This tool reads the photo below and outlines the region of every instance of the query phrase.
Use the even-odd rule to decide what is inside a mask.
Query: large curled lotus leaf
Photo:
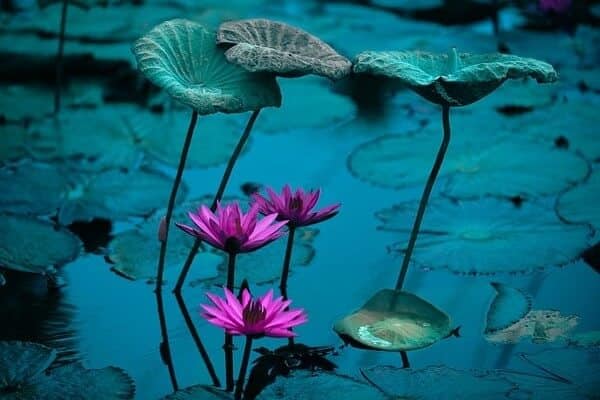
[[[579,323],[579,317],[575,315],[570,315],[564,316],[559,311],[553,310],[532,310],[523,318],[506,328],[493,331],[486,331],[484,335],[486,340],[493,343],[510,344],[515,344],[529,338],[533,344],[546,344],[566,339],[570,333]]]
[[[51,215],[55,213],[62,203],[64,197],[63,193],[68,188],[70,181],[63,170],[54,165],[26,161],[12,168],[7,167],[0,169],[0,186],[4,188],[14,188],[14,182],[19,182],[19,190],[0,190],[0,207],[3,211],[17,214],[36,215]]]
[[[278,399],[293,400],[319,400],[323,399],[336,400],[392,400],[375,388],[364,382],[351,377],[329,372],[320,372],[317,374],[304,370],[296,370],[288,377],[282,376],[277,378],[274,383],[265,388],[256,398],[256,400],[274,400]]]
[[[65,228],[57,227],[51,223],[28,217],[3,214],[0,218],[1,222],[0,227],[0,266],[17,271],[44,274],[51,271],[52,267],[64,265],[78,257],[82,247],[78,238]]]
[[[552,208],[539,202],[527,201],[519,207],[506,200],[488,197],[476,200],[453,201],[441,198],[431,199],[425,214],[412,258],[415,264],[426,269],[447,269],[458,274],[479,275],[492,275],[498,273],[530,272],[552,266],[561,266],[577,259],[585,248],[593,232],[589,226],[580,224],[565,224],[557,217]],[[378,229],[404,234],[404,239],[391,246],[390,252],[402,254],[405,250],[419,202],[407,202],[377,212],[376,217],[383,223]]]
[[[165,210],[161,209],[133,229],[118,233],[108,245],[107,260],[112,264],[111,269],[119,275],[131,280],[139,280],[144,279],[150,282],[154,282],[157,272],[157,261],[160,250],[160,243],[157,236],[161,219],[165,214]],[[175,280],[193,245],[195,239],[173,225],[169,231],[167,251],[165,259],[165,280]],[[206,246],[202,245],[194,260],[191,271],[190,279],[211,279],[217,276],[217,266],[223,263],[224,255],[206,251]],[[175,207],[171,221],[189,224],[189,218],[187,212],[194,209],[199,204],[207,201],[206,197],[199,200],[189,200]]]
[[[262,285],[272,283],[279,280],[281,275],[283,255],[285,254],[286,242],[284,237],[254,252],[237,255],[236,258],[235,286],[240,287],[245,278],[254,285]],[[313,228],[299,228],[296,233],[295,239],[293,245],[291,262],[290,267],[290,275],[292,275],[297,268],[307,266],[312,262],[315,254],[315,250],[312,243],[315,236],[317,236],[319,231]],[[212,252],[218,255],[223,256],[222,261],[218,266],[219,275],[215,278],[205,279],[202,278],[191,283],[192,287],[199,284],[217,285],[221,285],[226,282],[227,270],[227,258],[222,251],[213,249]]]
[[[11,341],[0,341],[0,394],[9,388],[19,386],[28,382],[46,370],[53,362],[56,358],[56,351],[43,345],[29,342]]]
[[[339,54],[330,46],[321,40],[305,31],[285,23],[264,19],[247,19],[249,20],[229,21],[221,24],[217,32],[217,44],[229,46],[225,54],[228,60],[243,67],[249,71],[273,73],[278,75],[291,77],[309,74],[316,74],[336,80],[347,76],[351,71],[351,64],[349,60]]]
[[[112,367],[107,367],[100,369],[86,369],[79,363],[73,363],[50,370],[47,374],[42,374],[22,385],[17,390],[9,392],[6,396],[6,400],[34,400],[38,399],[51,400],[77,399],[102,400],[110,399],[119,400],[132,400],[135,395],[135,384],[129,375],[120,368]]]
[[[257,110],[269,106],[279,107],[281,103],[281,93],[273,75],[251,73],[236,65],[229,63],[225,57],[223,50],[216,46],[214,33],[210,32],[201,25],[184,19],[176,19],[161,23],[135,42],[132,49],[141,72],[156,85],[164,89],[176,100],[189,106],[202,115],[211,114],[216,112],[235,113]]]
[[[518,196],[528,197],[555,194],[584,179],[589,172],[588,162],[577,154],[526,138],[502,134],[494,135],[471,135],[457,128],[457,133],[449,145],[448,151],[438,178],[446,178],[446,184],[440,183],[441,189],[445,195],[457,198],[470,198],[485,195],[493,195],[509,197]],[[348,157],[347,165],[352,174],[361,180],[382,187],[395,189],[424,184],[441,141],[441,133],[434,124],[419,132],[402,135],[385,135],[359,145]]]
[[[217,114],[204,117],[197,126],[195,134],[196,139],[192,141],[185,167],[192,168],[206,168],[215,166],[228,162],[240,138],[243,128],[243,122],[238,118],[234,118],[230,115]],[[160,116],[148,116],[145,121],[148,133],[141,137],[140,147],[152,157],[174,167],[178,165],[185,136],[181,133],[185,132],[189,123],[189,112],[174,111]],[[242,149],[244,153],[250,148],[251,142],[251,137]]]
[[[357,55],[353,64],[353,72],[358,73],[367,73],[399,80],[428,100],[437,104],[451,106],[464,106],[477,101],[491,93],[508,79],[534,78],[538,83],[550,83],[558,80],[558,74],[550,64],[535,59],[503,54],[481,54],[457,53],[454,49],[448,54],[436,54],[420,51],[366,51]]]
[[[504,375],[508,379],[518,385],[523,396],[514,398],[537,400],[557,399],[566,400],[593,400],[598,398],[598,390],[600,386],[600,349],[560,348],[551,348],[532,354],[520,353],[520,357],[530,369],[522,372],[513,373],[509,370]]]
[[[507,328],[520,321],[531,311],[532,305],[531,297],[519,289],[495,282],[490,283],[496,292],[496,294],[491,303],[486,315],[486,325],[484,333],[490,333]]]
[[[587,181],[562,194],[558,200],[556,209],[560,217],[569,222],[580,223],[584,222],[592,224],[596,229],[600,229],[600,201],[598,201],[600,194],[600,170],[595,170]]]
[[[204,385],[196,385],[178,390],[162,398],[161,400],[195,400],[199,399],[208,400],[231,400],[232,398],[230,394],[228,393],[213,387]]]
[[[312,79],[307,77],[300,80],[294,79],[286,80],[281,83],[282,90],[285,95],[282,108],[262,115],[256,129],[262,132],[273,133],[285,132],[291,130],[314,129],[330,129],[334,126],[352,120],[356,114],[356,107],[350,99],[334,92],[316,78]]]
[[[63,224],[69,224],[76,221],[89,221],[95,218],[103,218],[113,220],[126,219],[132,217],[147,217],[167,203],[168,198],[173,181],[167,176],[155,170],[144,168],[137,170],[125,171],[113,169],[94,174],[78,175],[73,183],[65,194],[65,199],[62,203],[58,215],[58,220]],[[183,200],[187,193],[186,185],[181,185],[176,198],[176,205]]]
[[[455,399],[473,400],[506,398],[516,386],[496,371],[478,370],[461,370],[439,365],[419,369],[403,368],[388,366],[378,366],[362,369],[362,374],[371,382],[386,393],[396,399],[426,400]]]
[[[451,322],[449,316],[428,302],[413,294],[407,292],[388,289],[383,289],[372,296],[360,309],[335,323],[334,330],[343,340],[358,348],[393,352],[414,350],[427,347],[448,336],[452,333]]]

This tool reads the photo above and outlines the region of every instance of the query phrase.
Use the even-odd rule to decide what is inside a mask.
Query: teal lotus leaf
[[[339,54],[327,44],[316,37],[296,27],[287,24],[266,19],[247,19],[249,20],[229,21],[221,24],[217,33],[217,42],[221,45],[229,46],[225,54],[229,61],[239,65],[252,72],[266,72],[289,77],[313,74],[324,76],[336,80],[347,76],[351,71],[351,64],[349,60]]]
[[[523,319],[531,311],[532,305],[531,298],[520,290],[500,283],[493,282],[492,285],[496,292],[496,294],[487,312],[485,334],[507,328]]]
[[[445,366],[437,365],[419,369],[407,369],[388,366],[378,366],[362,369],[362,373],[379,388],[395,399],[435,400],[444,399],[450,399],[477,400],[485,398],[494,399],[499,399],[507,397],[517,387],[497,371],[475,370],[463,370],[455,369]]]
[[[54,267],[63,265],[77,258],[81,250],[81,244],[78,238],[67,229],[58,227],[48,222],[29,217],[4,214],[0,216],[2,223],[0,227],[0,266],[17,271],[42,274],[51,273]]]
[[[56,351],[40,344],[26,342],[10,341],[0,341],[0,392],[3,392],[10,387],[16,387],[27,382],[36,377],[48,368],[56,358]]]
[[[587,224],[566,224],[559,219],[550,206],[529,200],[518,207],[506,200],[488,197],[475,200],[453,201],[441,198],[430,200],[412,258],[413,263],[425,269],[448,269],[458,274],[479,275],[491,275],[498,273],[530,272],[552,266],[561,266],[576,260],[587,247],[593,231]],[[390,252],[402,254],[408,241],[418,203],[407,202],[378,212],[375,216],[383,223],[378,229],[400,233],[404,238],[390,247]]]
[[[187,20],[175,19],[161,23],[135,42],[132,50],[137,60],[140,71],[155,84],[167,91],[171,97],[195,110],[202,115],[211,114],[216,112],[233,113],[257,110],[269,106],[279,107],[281,103],[281,93],[273,75],[250,73],[241,67],[228,62],[223,51],[216,46],[214,33],[209,31],[201,25]]]
[[[503,54],[481,54],[457,53],[454,49],[448,54],[436,54],[420,51],[368,51],[358,54],[354,61],[353,72],[358,73],[365,73],[398,79],[420,95],[433,103],[450,106],[464,106],[477,101],[491,93],[508,79],[534,78],[538,83],[550,83],[558,80],[558,74],[550,64],[535,59]]]
[[[452,331],[450,317],[442,311],[423,299],[409,292],[385,289],[378,292],[365,303],[359,310],[340,320],[334,324],[334,331],[346,342],[356,347],[365,349],[396,352],[414,350],[427,347],[451,335]]]
[[[600,171],[595,170],[587,181],[577,186],[561,195],[557,203],[557,213],[565,220],[571,222],[586,222],[592,224],[596,229],[600,229],[600,202],[597,200],[600,193]]]

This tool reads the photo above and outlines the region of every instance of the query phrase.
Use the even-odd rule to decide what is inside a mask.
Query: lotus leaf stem
[[[155,292],[161,333],[160,354],[163,361],[167,366],[173,391],[179,390],[178,384],[171,353],[167,325],[164,311],[164,307],[162,295],[162,291],[159,290]]]
[[[61,93],[63,69],[63,63],[64,47],[66,24],[68,5],[68,0],[62,0],[62,4],[60,24],[59,38],[55,68],[56,66],[54,96],[54,114],[56,115],[60,112],[61,102]]]
[[[406,351],[401,351],[400,353],[402,361],[402,368],[410,368],[410,364],[407,353]]]
[[[246,336],[246,340],[243,355],[242,362],[239,373],[236,385],[235,394],[235,400],[240,400],[242,395],[245,378],[249,361],[250,354],[252,346],[252,342],[253,340],[251,336]]]
[[[296,228],[290,225],[289,228],[288,237],[281,275],[279,288],[284,300],[288,300],[287,289],[287,282],[289,274],[293,244]],[[289,345],[292,346],[294,345],[294,338],[290,337],[288,340]]]

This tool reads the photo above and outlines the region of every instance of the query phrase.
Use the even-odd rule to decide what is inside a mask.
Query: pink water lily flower
[[[339,212],[340,203],[328,206],[318,211],[313,210],[320,196],[320,190],[305,192],[301,189],[297,189],[294,194],[289,185],[285,185],[281,194],[274,192],[271,188],[267,188],[268,199],[256,193],[252,196],[254,203],[259,206],[259,212],[264,215],[268,215],[274,213],[278,214],[277,220],[288,220],[288,224],[292,227],[297,227],[306,226],[318,223],[333,217]]]
[[[258,206],[254,204],[245,215],[237,202],[223,206],[218,204],[215,214],[203,204],[196,213],[190,211],[188,215],[195,226],[193,227],[178,223],[176,225],[185,232],[201,239],[214,247],[225,251],[231,254],[250,252],[258,249],[279,238],[283,233],[282,228],[288,221],[282,221],[276,222],[278,215],[274,213],[258,220]]]
[[[224,287],[225,299],[207,292],[207,296],[214,305],[200,305],[204,310],[203,316],[209,323],[225,329],[226,333],[233,335],[243,335],[255,338],[263,336],[276,337],[292,337],[296,335],[291,328],[306,322],[307,318],[303,309],[287,309],[292,302],[281,297],[273,300],[273,291],[269,290],[263,297],[253,298],[247,289],[242,290],[241,301],[229,290]]]

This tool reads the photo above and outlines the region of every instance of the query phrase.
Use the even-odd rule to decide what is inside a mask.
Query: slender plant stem
[[[288,279],[294,240],[295,232],[296,228],[290,225],[289,228],[288,237],[282,270],[279,288],[282,296],[286,300],[288,299],[287,288],[287,281]],[[294,345],[294,338],[290,337],[288,339],[288,343],[291,347]]]
[[[160,353],[163,361],[167,366],[173,391],[177,391],[179,388],[172,358],[168,333],[166,320],[164,311],[164,307],[162,295],[162,291],[159,290],[155,292],[161,333]]]
[[[231,334],[225,333],[225,340],[224,344],[226,375],[226,391],[233,391],[234,387],[233,366],[233,337]],[[227,289],[233,291],[234,284],[235,280],[235,260],[236,256],[235,253],[230,253],[228,257],[227,284]]]
[[[249,336],[246,336],[245,346],[244,349],[242,361],[240,368],[235,390],[235,400],[240,400],[242,396],[243,388],[251,351],[253,338]]]
[[[210,208],[214,212],[217,206],[217,204],[222,198],[235,164],[241,153],[248,139],[260,111],[260,109],[254,111],[248,121],[244,131],[237,144],[229,160]],[[181,291],[187,275],[200,246],[201,240],[197,238],[194,243],[183,266],[182,270],[178,278],[177,282],[173,291],[177,293]]]
[[[209,355],[205,348],[203,344],[196,328],[189,314],[188,310],[182,297],[180,293],[176,293],[175,297],[179,306],[183,316],[188,329],[190,332],[197,348],[203,360],[207,370],[215,387],[220,387],[221,384],[215,370]]]
[[[400,354],[401,354],[402,364],[402,368],[410,368],[410,363],[406,352],[405,351],[401,351]]]
[[[443,135],[443,139],[440,146],[433,166],[430,173],[420,201],[416,217],[414,222],[406,252],[404,256],[400,272],[396,285],[396,290],[401,290],[405,280],[411,258],[416,242],[420,227],[432,189],[440,169],[442,165],[447,148],[450,141],[451,134],[449,117],[450,109],[449,105],[444,105],[442,109]]]
[[[161,241],[155,290],[157,291],[161,290],[162,280],[164,272],[165,261],[167,248],[169,231],[173,210],[175,203],[178,190],[180,185],[188,154],[198,117],[198,112],[194,110],[192,113],[188,129],[182,149],[176,175],[172,187],[168,203],[164,224],[164,236],[162,241]]]
[[[63,63],[64,47],[66,24],[68,5],[68,0],[62,0],[61,18],[60,23],[59,40],[55,65],[56,69],[55,81],[54,100],[54,114],[56,115],[60,112],[61,104],[61,93],[63,69]]]

